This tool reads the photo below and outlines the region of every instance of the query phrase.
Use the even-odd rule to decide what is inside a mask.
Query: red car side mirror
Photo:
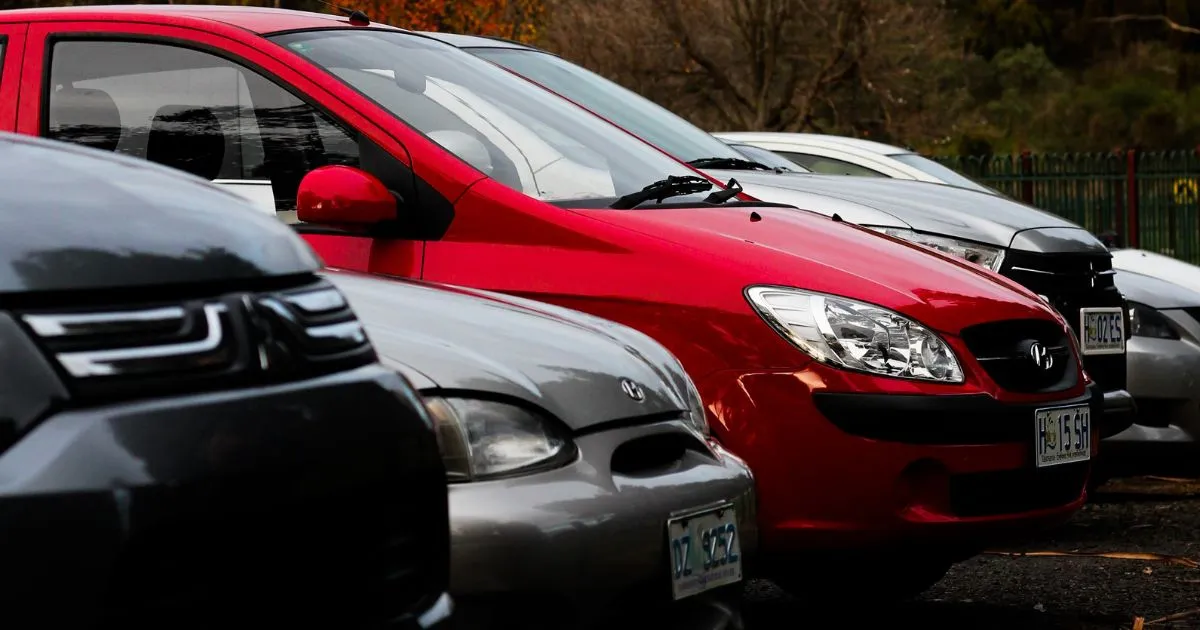
[[[397,218],[397,199],[378,178],[357,168],[339,165],[332,165],[318,168],[306,174],[300,183],[297,195],[297,217],[301,222],[314,224],[367,226]]]

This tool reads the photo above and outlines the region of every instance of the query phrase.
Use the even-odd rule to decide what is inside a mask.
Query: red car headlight
[[[794,345],[820,362],[844,369],[884,376],[955,384],[964,382],[963,370],[952,349],[937,334],[909,318],[878,306],[841,297],[784,287],[755,286],[747,289],[746,294],[750,303],[763,319]]]

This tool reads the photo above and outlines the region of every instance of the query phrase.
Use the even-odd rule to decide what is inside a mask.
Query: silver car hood
[[[879,225],[891,227],[908,227],[915,230],[1009,248],[1018,232],[1038,228],[1081,228],[1062,218],[1008,198],[942,184],[885,178],[808,174],[780,174],[761,171],[707,171],[722,182],[733,176],[744,187],[751,184],[798,191],[854,203],[873,209],[899,223],[860,222],[842,214],[845,220],[865,225]],[[840,211],[818,206],[807,208],[828,215]],[[777,201],[764,196],[762,201]],[[793,203],[782,198],[779,203]]]
[[[892,215],[872,207],[822,194],[808,192],[778,185],[790,183],[785,179],[776,182],[771,178],[786,178],[789,176],[771,175],[749,171],[704,170],[704,172],[722,182],[727,182],[731,179],[736,179],[746,193],[762,201],[792,205],[800,209],[812,211],[828,216],[836,214],[846,221],[861,225],[901,228],[911,228],[911,226]]]
[[[1195,307],[1200,306],[1200,293],[1186,287],[1158,278],[1129,271],[1119,270],[1114,275],[1115,284],[1127,300],[1138,302],[1155,309],[1170,309]]]
[[[328,270],[323,274],[345,293],[376,348],[382,363],[402,373],[424,392],[439,389],[514,397],[544,409],[577,431],[602,422],[686,410],[687,380],[680,364],[666,349],[640,332],[590,315],[509,296],[458,287],[420,283]],[[635,401],[622,390],[622,379],[634,380],[646,394],[643,402]]]

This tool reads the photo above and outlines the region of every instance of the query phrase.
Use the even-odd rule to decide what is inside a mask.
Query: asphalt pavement
[[[795,601],[766,581],[749,583],[744,611],[748,630],[778,630],[798,628],[920,628],[924,630],[1031,630],[1049,628],[1072,630],[1132,630],[1200,629],[1200,480],[1169,477],[1141,477],[1115,480],[1103,486],[1090,503],[1065,526],[1035,544],[996,550],[955,566],[943,580],[917,600],[885,607],[866,600],[852,610],[829,610]]]

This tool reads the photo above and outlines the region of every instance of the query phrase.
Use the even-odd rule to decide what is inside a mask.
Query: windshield
[[[806,173],[811,172],[806,168],[787,159],[769,150],[750,145],[734,143],[729,143],[729,146],[733,148],[748,158],[759,163],[774,169],[782,169],[799,173]]]
[[[917,154],[910,153],[888,155],[893,159],[918,169],[937,178],[947,184],[993,194],[999,194],[998,191],[978,183],[962,174],[939,163]]]
[[[592,199],[613,199],[639,190],[652,182],[671,176],[696,176],[695,172],[644,142],[567,101],[485,61],[436,40],[399,31],[335,29],[281,34],[270,39],[318,64],[454,154],[496,180],[530,196],[552,202]]]
[[[550,54],[532,50],[485,48],[465,48],[471,53],[507,68],[583,106],[649,142],[684,162],[708,158],[746,159],[744,156],[713,136],[659,105],[597,74]]]

